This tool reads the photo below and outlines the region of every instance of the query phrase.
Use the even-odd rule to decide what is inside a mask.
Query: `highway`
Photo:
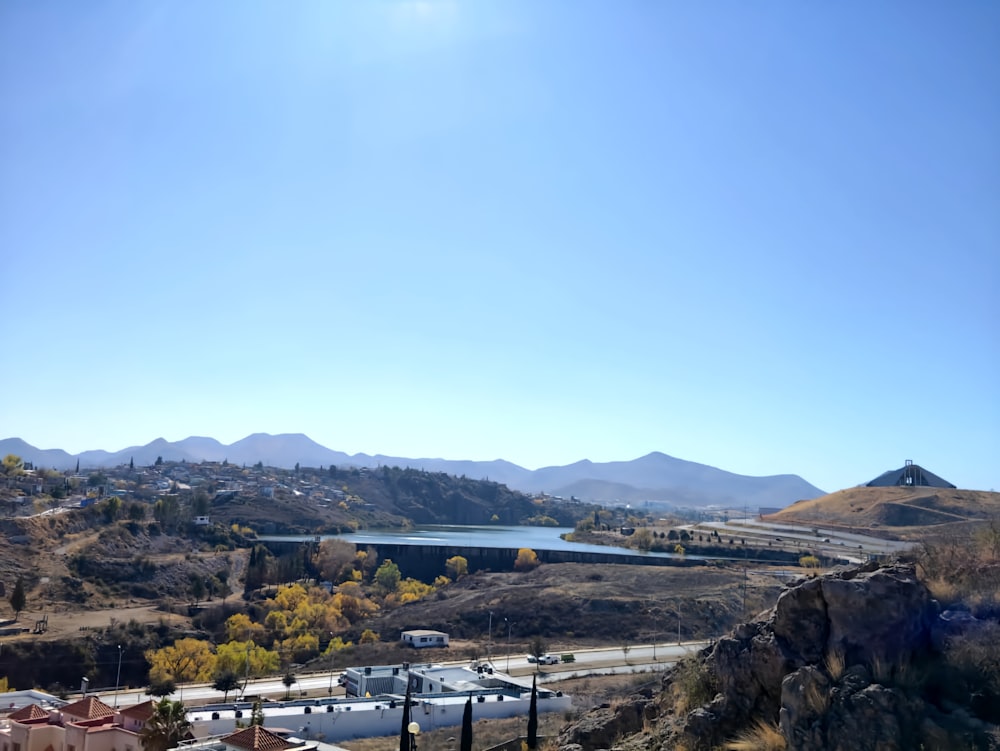
[[[537,668],[542,683],[564,680],[578,675],[623,673],[665,669],[684,655],[709,645],[707,641],[696,642],[644,644],[631,646],[626,657],[622,647],[574,650],[575,662]],[[336,670],[331,672],[311,673],[300,675],[291,689],[291,697],[296,698],[307,696],[311,698],[344,697],[344,689],[337,684],[342,671]],[[225,694],[212,688],[210,684],[183,684],[169,698],[182,701],[189,706],[223,702]],[[244,693],[248,696],[261,696],[273,699],[282,699],[287,692],[280,675],[250,680]],[[525,654],[495,656],[491,663],[496,670],[514,676],[529,675],[536,670],[536,665],[528,662]],[[152,698],[142,690],[103,691],[99,693],[101,700],[112,706],[130,706]],[[468,660],[439,662],[446,665],[468,665]],[[228,701],[237,701],[239,692],[230,692]],[[413,663],[422,663],[420,654],[415,651]]]

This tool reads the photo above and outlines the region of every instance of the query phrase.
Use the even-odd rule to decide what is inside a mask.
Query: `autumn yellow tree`
[[[216,657],[209,642],[192,638],[183,638],[174,642],[174,644],[157,650],[147,650],[145,656],[150,665],[149,677],[152,683],[171,681],[175,683],[210,680],[214,672]]]
[[[263,625],[253,621],[244,613],[236,613],[228,618],[225,623],[225,631],[227,641],[252,641],[260,643],[264,640],[266,630]]]
[[[520,548],[514,564],[514,569],[518,571],[525,571],[533,569],[539,565],[539,561],[536,552],[529,548]]]
[[[216,673],[229,672],[242,678],[243,676],[256,677],[276,673],[280,667],[280,657],[278,652],[270,650],[251,641],[238,641],[234,640],[218,646],[216,650]]]
[[[418,601],[427,597],[436,591],[434,586],[412,578],[407,578],[399,583],[396,590],[395,595],[400,605]]]
[[[447,559],[445,565],[446,569],[446,573],[451,579],[456,580],[460,577],[468,574],[468,562],[466,558],[459,555]]]

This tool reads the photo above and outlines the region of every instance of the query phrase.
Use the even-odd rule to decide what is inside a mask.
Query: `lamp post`
[[[411,751],[417,751],[417,744],[416,739],[420,732],[420,726],[416,721],[412,721],[407,725],[407,730],[410,735],[410,743]]]
[[[487,656],[487,661],[492,665],[492,624],[493,612],[492,609],[489,613],[489,626],[488,633]]]
[[[118,648],[118,663],[116,679],[115,694],[115,708],[119,707],[118,706],[118,699],[120,680],[120,676],[122,657],[122,647],[119,643]]]
[[[515,625],[514,622],[509,621],[509,619],[505,617],[504,620],[507,625],[507,640],[506,667],[506,671],[509,675],[510,644],[511,630],[513,625]]]

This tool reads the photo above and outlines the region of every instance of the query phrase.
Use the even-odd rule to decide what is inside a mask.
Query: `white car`
[[[536,663],[546,665],[552,665],[557,664],[561,661],[558,655],[547,654],[536,658],[534,655],[528,655],[526,660],[530,663]]]

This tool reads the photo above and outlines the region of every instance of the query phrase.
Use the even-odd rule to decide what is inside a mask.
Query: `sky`
[[[992,1],[807,3],[795,0],[691,2],[553,0],[210,2],[5,0],[0,8],[0,319],[7,334],[0,356],[0,435],[76,453],[200,435],[230,443],[255,432],[303,433],[334,450],[417,458],[506,459],[526,468],[635,458],[656,451],[749,475],[796,473],[828,492],[862,483],[910,459],[963,488],[1000,489],[1000,6]]]

